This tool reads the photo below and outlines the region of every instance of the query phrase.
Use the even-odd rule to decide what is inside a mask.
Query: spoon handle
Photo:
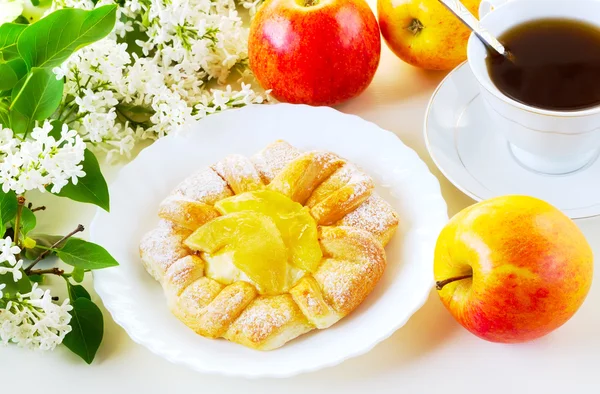
[[[484,28],[480,24],[478,19],[462,4],[460,0],[439,0],[442,4],[458,18],[468,27],[472,30],[475,35],[487,46],[504,56],[508,56],[507,51],[503,45]]]

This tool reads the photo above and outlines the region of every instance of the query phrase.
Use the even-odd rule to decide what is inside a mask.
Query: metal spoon
[[[480,24],[478,19],[462,4],[460,0],[439,0],[443,5],[466,25],[479,39],[485,46],[496,52],[514,63],[514,56],[493,36],[484,28]]]

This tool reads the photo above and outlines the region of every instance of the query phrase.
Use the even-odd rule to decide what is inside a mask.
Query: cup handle
[[[482,0],[480,4],[479,11],[479,19],[481,19],[491,12],[496,8],[508,2],[508,0]]]

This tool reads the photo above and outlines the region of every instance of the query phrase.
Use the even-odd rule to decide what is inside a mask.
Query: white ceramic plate
[[[477,201],[485,200],[496,196],[512,194],[530,195],[548,201],[573,219],[600,215],[600,160],[595,160],[583,168],[565,175],[548,175],[533,171],[520,164],[514,157],[508,143],[488,117],[479,89],[478,84],[468,65],[464,63],[449,74],[441,83],[433,94],[427,110],[424,127],[425,140],[432,159],[444,175],[459,189]]]
[[[124,168],[110,188],[112,204],[110,214],[99,210],[91,225],[92,240],[102,245],[120,262],[120,266],[95,272],[94,281],[96,290],[116,322],[123,327],[132,339],[164,358],[202,372],[245,377],[283,377],[331,366],[366,352],[406,323],[410,316],[423,305],[433,284],[433,250],[437,235],[448,219],[445,202],[441,195],[438,182],[414,151],[405,146],[395,135],[355,116],[346,115],[329,108],[279,104],[275,105],[252,106],[209,116],[184,133],[163,138],[141,152],[139,156]],[[361,166],[374,177],[378,190],[397,210],[401,219],[399,230],[387,248],[388,265],[383,277],[375,290],[355,312],[332,327],[322,331],[316,330],[270,352],[260,352],[223,340],[212,340],[196,335],[169,312],[160,286],[143,268],[138,255],[138,243],[143,234],[155,225],[157,208],[161,200],[184,178],[201,167],[212,164],[231,153],[251,155],[277,139],[284,139],[300,149],[321,149],[333,151]]]

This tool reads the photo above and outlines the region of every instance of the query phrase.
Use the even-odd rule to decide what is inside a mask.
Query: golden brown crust
[[[270,350],[278,347],[313,328],[289,294],[283,294],[274,296],[262,296],[255,299],[242,313],[239,317],[229,328],[224,337],[232,341],[260,350]]]
[[[271,190],[277,191],[288,197],[294,201],[303,204],[309,198],[313,191],[317,187],[339,168],[344,164],[344,160],[329,152],[314,151],[303,154],[298,157],[281,170],[275,177],[267,187]]]
[[[280,173],[284,167],[300,155],[301,151],[282,140],[277,140],[266,147],[251,158],[252,163],[254,164],[264,183],[264,184],[268,184],[272,181],[276,174]]]
[[[314,191],[306,203],[311,210],[311,214],[320,225],[330,225],[339,220],[362,204],[371,194],[374,188],[373,179],[353,165],[348,162],[318,187]]]
[[[271,350],[315,328],[327,328],[352,311],[368,296],[382,275],[386,262],[383,248],[396,230],[398,218],[392,207],[373,191],[373,183],[370,177],[332,153],[315,151],[302,154],[284,141],[276,141],[250,159],[237,155],[229,156],[212,167],[199,171],[180,183],[174,191],[161,205],[159,211],[159,226],[145,235],[140,244],[140,253],[145,268],[162,284],[171,310],[176,317],[199,334],[211,338],[224,338],[258,350]],[[319,241],[324,257],[314,274],[304,273],[286,295],[259,295],[256,286],[244,273],[233,282],[221,283],[207,276],[207,265],[202,256],[194,254],[184,246],[184,240],[196,229],[219,215],[212,204],[234,194],[261,188],[265,185],[309,207],[312,215],[319,224]]]
[[[179,184],[171,194],[172,195],[180,196],[190,201],[200,202],[211,205],[222,199],[232,196],[233,192],[229,187],[224,179],[219,176],[212,168],[204,168],[185,179]]]
[[[179,196],[171,196],[163,201],[160,205],[158,215],[161,219],[165,219],[191,231],[195,230],[209,221],[219,216],[219,212],[211,205],[200,202],[185,200],[179,198]]]
[[[203,335],[213,338],[221,337],[225,332],[255,298],[257,294],[256,288],[252,285],[243,281],[238,281],[224,288],[212,301],[208,306],[198,321],[198,326],[202,328]]]
[[[202,277],[193,282],[187,287],[183,291],[179,296],[168,298],[172,313],[180,320],[189,327],[201,335],[206,336],[208,333],[205,326],[202,323],[201,317],[205,312],[205,308],[214,300],[224,287],[224,286],[216,281],[206,277]]]
[[[163,287],[171,296],[176,297],[180,296],[182,292],[194,282],[204,276],[204,262],[198,256],[192,255],[181,258],[176,261],[167,269],[163,279]]]
[[[170,265],[181,258],[191,254],[191,251],[184,246],[183,242],[191,233],[190,231],[177,227],[173,223],[163,220],[161,220],[156,228],[145,234],[140,243],[140,255],[146,269],[156,280],[161,281],[164,274]]]
[[[386,265],[385,251],[379,242],[369,233],[363,230],[350,227],[320,227],[320,241],[325,257],[319,269],[315,272],[314,277],[322,290],[325,300],[339,313],[346,315],[355,309],[373,289],[383,273]]]
[[[216,164],[212,167],[226,182],[235,194],[240,194],[246,192],[257,190],[264,187],[264,185],[258,172],[252,163],[251,160],[241,155],[233,154],[235,155],[230,155]]]
[[[355,227],[369,232],[375,236],[384,247],[388,243],[395,233],[399,223],[399,217],[389,203],[376,193],[373,193],[368,199],[355,210],[349,213],[335,224],[341,226],[346,226]]]
[[[305,276],[290,291],[291,296],[302,312],[307,318],[316,328],[323,329],[328,327],[341,319],[343,315],[335,311],[325,300],[319,285],[313,277],[309,276]]]

